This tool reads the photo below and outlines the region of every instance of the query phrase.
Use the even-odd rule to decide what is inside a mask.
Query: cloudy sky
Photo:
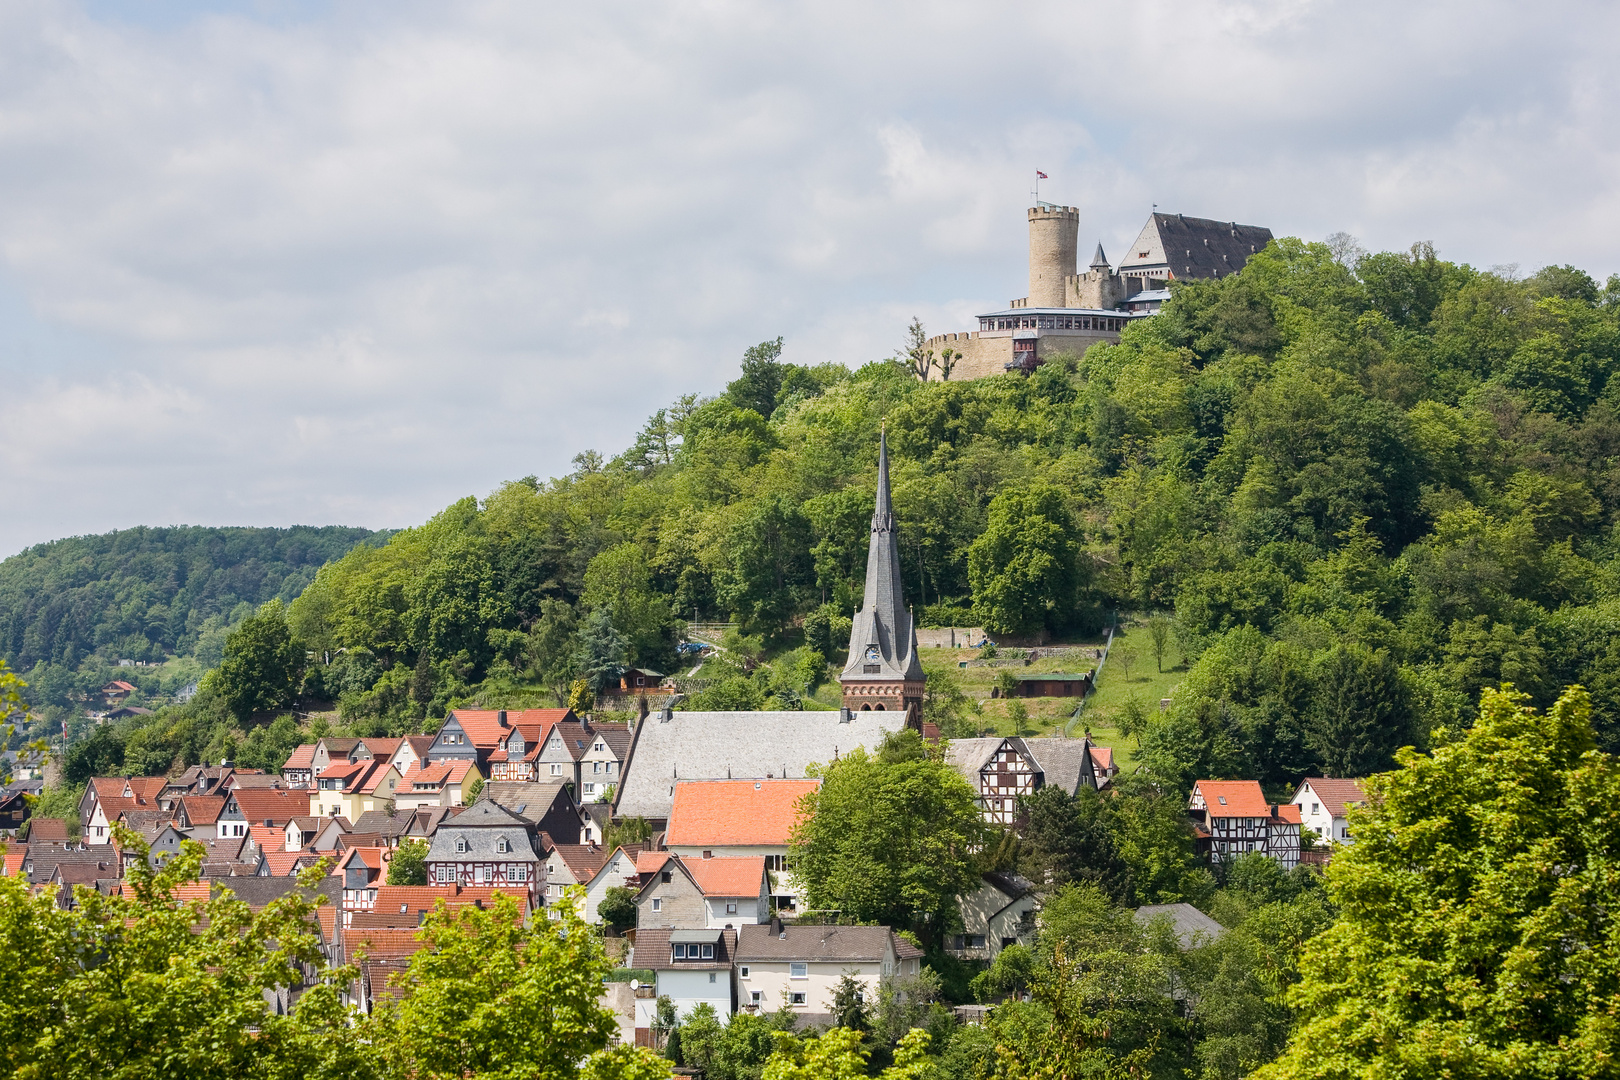
[[[789,360],[857,364],[889,354],[913,313],[938,332],[1023,294],[1030,178],[1045,170],[1042,198],[1081,207],[1083,255],[1097,239],[1117,258],[1153,207],[1258,224],[1313,240],[1344,229],[1375,250],[1425,240],[1474,265],[1574,263],[1602,278],[1620,268],[1620,8],[1607,4],[1303,2],[818,3],[251,0],[0,0],[0,556],[50,538],[148,523],[412,525],[454,499],[526,474],[563,475],[579,450],[619,451],[651,411],[684,393],[718,391],[748,344],[783,334]]]

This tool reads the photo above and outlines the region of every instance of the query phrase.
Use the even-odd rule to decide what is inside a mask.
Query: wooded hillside
[[[1180,285],[1161,315],[1127,328],[1121,342],[1017,376],[925,385],[894,363],[808,369],[779,361],[779,341],[750,349],[740,377],[715,399],[686,398],[652,416],[632,447],[611,460],[585,452],[569,477],[514,482],[325,568],[290,609],[293,632],[317,650],[348,649],[330,682],[350,716],[431,717],[493,676],[561,685],[604,656],[667,670],[680,618],[738,618],[745,631],[788,642],[806,618],[808,644],[831,660],[844,645],[825,629],[852,609],[863,575],[878,429],[887,419],[906,588],[929,622],[979,622],[1000,633],[1086,632],[1114,609],[1172,610],[1194,666],[1169,713],[1144,736],[1143,758],[1168,779],[1243,774],[1274,784],[1319,769],[1347,775],[1389,765],[1392,750],[1440,725],[1467,724],[1481,687],[1510,679],[1544,705],[1571,681],[1592,687],[1603,739],[1615,740],[1620,584],[1612,526],[1620,506],[1619,282],[1553,266],[1521,281],[1443,261],[1429,248],[1337,259],[1326,246],[1282,239],[1231,278]]]

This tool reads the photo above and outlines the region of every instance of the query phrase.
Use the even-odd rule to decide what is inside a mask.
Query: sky
[[[1432,240],[1443,256],[1482,267],[1575,264],[1602,280],[1620,267],[1620,6],[1602,3],[1166,2],[619,2],[345,0],[0,0],[0,556],[52,538],[147,524],[407,526],[509,479],[566,475],[579,451],[620,452],[653,411],[688,393],[718,393],[749,345],[783,335],[788,361],[858,365],[892,354],[914,315],[933,333],[959,329],[1026,292],[1026,210],[1035,169],[1048,173],[1039,197],[1080,208],[1082,262],[1098,241],[1117,261],[1153,209],[1260,225],[1315,241],[1343,230],[1374,251]]]

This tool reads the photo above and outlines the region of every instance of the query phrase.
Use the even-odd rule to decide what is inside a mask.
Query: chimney
[[[507,711],[503,709],[497,712],[497,718],[498,724],[501,728],[505,728],[508,726],[507,715]]]
[[[773,912],[769,925],[771,935],[780,937],[784,935],[784,930],[783,925],[778,914]]]
[[[660,711],[660,722],[670,722],[673,718],[673,709],[667,706]]]
[[[839,719],[839,723],[850,723],[853,719],[853,713],[851,709],[846,706],[840,709]]]

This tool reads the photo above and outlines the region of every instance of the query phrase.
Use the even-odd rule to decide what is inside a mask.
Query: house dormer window
[[[508,841],[505,837],[501,837],[497,840],[496,849],[498,853],[508,853],[511,849]]]
[[[463,837],[456,840],[456,849],[457,853],[467,853],[469,849],[468,841]]]

